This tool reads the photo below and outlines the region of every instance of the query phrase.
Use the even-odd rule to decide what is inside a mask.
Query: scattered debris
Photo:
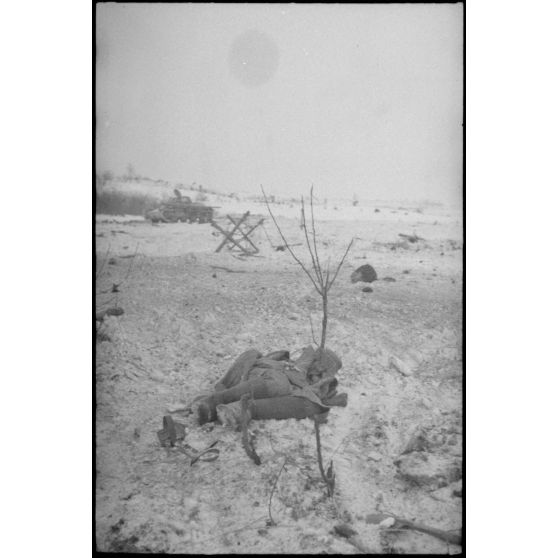
[[[213,265],[209,266],[213,269],[216,269],[225,271],[231,273],[246,273],[246,270],[235,270],[222,266],[218,266]]]
[[[377,279],[377,274],[373,267],[368,264],[364,264],[358,268],[351,274],[350,278],[352,283],[361,282],[366,282],[371,283]]]
[[[360,539],[358,533],[347,524],[339,524],[334,526],[333,533],[345,539],[362,553],[367,554],[372,554],[371,549],[367,548]]]
[[[346,524],[339,524],[334,526],[334,532],[338,535],[344,538],[349,538],[353,536],[358,534],[356,531]]]
[[[188,452],[182,448],[179,448],[181,451],[191,458],[190,466],[194,465],[198,460],[210,462],[215,460],[219,457],[220,450],[214,447],[220,440],[217,440],[214,442],[204,450],[197,452],[193,455]]]
[[[392,354],[389,358],[389,365],[405,376],[409,376],[412,375],[412,370],[409,365],[397,357]]]
[[[168,444],[172,447],[174,447],[177,441],[185,438],[185,425],[175,422],[170,415],[163,416],[163,429],[157,432],[158,437],[161,444],[164,448]]]
[[[403,450],[400,455],[405,455],[410,453],[414,451],[424,451],[429,449],[428,441],[424,429],[418,426],[413,432],[408,442]]]
[[[108,342],[112,341],[111,337],[102,329],[97,329],[96,332],[96,340],[99,342],[108,341]]]
[[[392,517],[387,517],[380,522],[379,526],[382,528],[388,528],[392,527],[395,523],[395,519]]]
[[[96,313],[96,321],[100,321],[102,322],[104,320],[105,316],[118,316],[122,315],[124,312],[123,308],[117,307],[112,307],[105,310]]]
[[[162,446],[174,448],[183,453],[191,459],[190,465],[195,464],[198,460],[209,461],[214,461],[219,457],[220,450],[214,447],[219,441],[218,439],[205,449],[199,452],[187,444],[186,447],[176,446],[177,442],[184,439],[186,431],[185,425],[177,422],[169,415],[163,417],[163,429],[157,432],[158,437]]]
[[[399,232],[399,236],[411,243],[415,243],[419,241],[420,240],[425,240],[424,238],[420,237],[415,233],[411,235],[400,233]]]
[[[456,545],[461,545],[462,539],[461,529],[457,529],[452,531],[446,531],[434,528],[389,514],[381,513],[374,513],[366,516],[365,521],[369,524],[375,524],[381,527],[395,530],[406,529],[410,529],[427,534]]]
[[[447,454],[437,454],[426,452],[415,451],[407,455],[401,456],[394,461],[401,478],[412,485],[435,489],[447,486],[452,483],[462,478],[462,469],[459,459]]]

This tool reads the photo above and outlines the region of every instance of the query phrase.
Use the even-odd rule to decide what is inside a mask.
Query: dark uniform
[[[306,347],[297,361],[290,361],[288,351],[277,351],[264,356],[252,348],[239,356],[225,375],[216,385],[214,393],[198,401],[198,417],[200,424],[216,420],[218,406],[238,402],[244,394],[249,394],[251,398],[250,408],[251,418],[258,420],[271,419],[305,418],[328,413],[332,405],[345,406],[347,403],[347,394],[337,394],[336,390],[338,382],[335,375],[342,366],[341,360],[332,351]]]

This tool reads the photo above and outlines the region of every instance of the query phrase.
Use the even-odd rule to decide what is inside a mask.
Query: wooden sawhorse
[[[260,252],[259,250],[249,237],[257,227],[265,221],[263,217],[255,225],[249,225],[247,220],[251,213],[248,211],[239,218],[235,218],[229,215],[226,216],[233,226],[230,230],[225,230],[218,224],[212,220],[211,225],[215,228],[225,237],[216,250],[218,253],[226,244],[229,250],[231,250],[236,247],[240,249],[240,251],[246,255],[254,255]],[[239,235],[236,239],[234,235]]]

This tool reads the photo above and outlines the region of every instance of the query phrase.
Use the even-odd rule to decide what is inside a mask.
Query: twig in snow
[[[285,458],[283,464],[276,477],[271,491],[268,506],[269,519],[267,523],[269,527],[270,526],[275,526],[276,522],[273,520],[271,512],[271,508],[272,498],[279,478],[284,468],[287,461],[287,458]]]
[[[315,416],[314,417],[315,433],[317,445],[318,464],[322,478],[326,485],[329,498],[333,495],[335,484],[335,474],[333,471],[333,463],[330,459],[330,462],[327,473],[324,472],[322,455],[321,450],[321,446],[319,428],[319,423]]]

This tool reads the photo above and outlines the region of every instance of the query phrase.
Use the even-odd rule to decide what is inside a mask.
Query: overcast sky
[[[199,4],[97,4],[97,169],[123,173],[130,162],[138,174],[188,184],[195,182],[227,192],[257,192],[261,183],[269,193],[289,195],[307,191],[312,182],[318,196],[356,196],[362,199],[428,199],[459,203],[462,193],[462,42],[462,4],[387,5]]]

